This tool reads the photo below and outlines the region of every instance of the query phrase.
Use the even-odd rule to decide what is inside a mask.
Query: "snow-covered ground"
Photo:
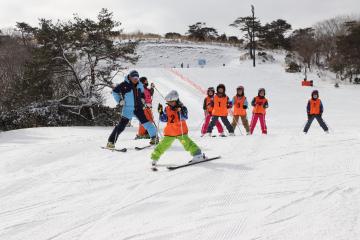
[[[140,42],[137,52],[140,56],[137,67],[149,67],[153,68],[164,67],[175,67],[180,68],[181,62],[185,68],[189,65],[189,67],[194,67],[198,66],[198,59],[206,59],[207,66],[218,67],[223,65],[235,58],[239,58],[239,49],[235,47],[217,45],[201,44],[190,43],[152,42],[144,41],[146,42]]]
[[[312,88],[300,87],[301,75],[284,73],[281,61],[275,64],[263,64],[254,69],[249,62],[240,63],[234,58],[228,58],[226,67],[216,66],[203,68],[175,69],[183,76],[204,88],[224,83],[230,96],[234,95],[236,86],[243,85],[249,99],[255,96],[258,88],[265,86],[270,105],[267,116],[269,135],[262,136],[258,127],[253,136],[242,136],[237,128],[235,137],[221,138],[200,138],[203,95],[198,90],[166,68],[149,66],[138,69],[141,75],[145,75],[154,83],[163,95],[173,89],[178,90],[182,100],[189,109],[190,135],[209,156],[221,155],[222,159],[170,172],[164,168],[157,172],[150,171],[150,149],[137,152],[131,149],[125,154],[99,149],[105,144],[112,128],[88,127],[48,128],[26,129],[0,133],[0,239],[67,240],[154,239],[201,239],[224,240],[232,239],[253,240],[257,239],[280,240],[355,240],[360,239],[360,154],[359,87],[345,86],[335,89],[332,84],[319,80],[312,76],[325,108],[324,118],[331,128],[331,134],[325,135],[315,121],[308,135],[301,134],[306,118],[305,107]],[[177,142],[160,160],[160,164],[180,164],[189,161],[189,156]],[[129,128],[120,136],[117,146],[129,148],[146,144],[146,140],[133,140],[137,128]],[[155,92],[155,105],[163,99]]]

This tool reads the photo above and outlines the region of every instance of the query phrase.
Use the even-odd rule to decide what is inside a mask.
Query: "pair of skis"
[[[218,156],[209,158],[199,161],[193,162],[188,162],[190,163],[174,166],[167,166],[165,167],[169,170],[174,170],[190,166],[206,162],[214,160],[221,158],[221,156]],[[158,171],[158,170],[157,166],[153,166],[151,169],[154,171]]]
[[[101,147],[102,149],[106,149],[111,151],[122,152],[124,153],[127,152],[128,148],[113,148]],[[154,145],[147,145],[146,146],[138,147],[133,148],[138,151],[152,147]]]
[[[221,158],[221,156],[217,156],[215,157],[207,158],[203,160],[194,162],[190,162],[185,164],[174,166],[166,166],[167,169],[171,171],[174,170],[190,166],[195,165],[206,162],[214,160]],[[106,149],[112,151],[121,152],[125,153],[128,149],[126,148],[117,149],[119,148],[113,148],[113,149],[105,147],[101,147],[102,149]],[[154,145],[145,145],[147,146],[139,147],[135,147],[134,149],[138,151],[152,147]],[[157,166],[154,166],[150,169],[157,172],[158,170]]]

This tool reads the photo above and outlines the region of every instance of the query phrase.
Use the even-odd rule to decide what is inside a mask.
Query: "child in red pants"
[[[149,89],[148,87],[149,83],[148,84],[148,80],[146,77],[142,77],[139,79],[142,84],[143,84],[144,90],[144,101],[145,99],[144,108],[143,106],[145,116],[147,120],[153,123],[154,123],[153,115],[152,110],[152,100],[154,92],[155,85],[152,82]],[[136,139],[141,139],[150,138],[146,130],[142,124],[140,122],[139,125],[138,133],[135,138]]]
[[[210,122],[212,115],[213,108],[212,103],[214,100],[215,89],[213,87],[209,87],[207,91],[207,97],[204,99],[203,108],[205,116],[205,120],[202,126],[201,135],[202,137],[206,134],[208,126]],[[216,123],[216,126],[220,136],[224,136],[224,131],[222,126],[218,120]]]
[[[250,126],[250,134],[253,134],[253,132],[257,123],[258,119],[260,120],[261,129],[263,134],[267,134],[267,128],[265,119],[266,111],[267,107],[268,109],[268,101],[265,97],[265,90],[264,88],[260,88],[258,92],[258,96],[253,99],[251,103],[253,107],[253,114]]]

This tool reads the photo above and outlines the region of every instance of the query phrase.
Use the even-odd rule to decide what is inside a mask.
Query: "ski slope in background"
[[[174,74],[167,68],[142,65],[138,70],[157,86],[158,90],[164,95],[172,89],[177,89],[182,100],[189,110],[190,135],[209,156],[221,155],[222,159],[170,172],[164,169],[157,172],[150,172],[150,149],[137,152],[131,149],[125,154],[99,149],[105,144],[112,128],[90,127],[49,128],[26,129],[0,133],[0,239],[68,240],[151,239],[212,239],[216,240],[241,239],[294,240],[315,239],[319,240],[360,239],[360,133],[359,112],[357,107],[360,100],[359,89],[354,86],[342,86],[338,89],[312,75],[325,107],[324,119],[331,126],[331,134],[325,135],[315,121],[307,136],[301,133],[306,120],[305,107],[312,88],[301,88],[299,81],[301,75],[284,73],[279,55],[277,63],[260,65],[255,69],[250,67],[250,62],[239,63],[233,58],[229,58],[226,67],[213,66],[206,68],[176,69],[184,76],[204,88],[224,83],[230,96],[234,95],[236,86],[243,85],[248,99],[255,96],[259,87],[266,87],[269,103],[267,121],[269,134],[263,137],[257,127],[253,136],[242,136],[237,128],[235,137],[221,138],[200,138],[200,126],[203,120],[202,105],[203,96],[200,91]],[[189,161],[189,156],[177,142],[160,160],[160,164],[180,164]],[[129,148],[147,144],[146,140],[133,141],[137,128],[129,128],[120,136],[117,146]],[[159,94],[155,93],[154,106],[163,101]]]

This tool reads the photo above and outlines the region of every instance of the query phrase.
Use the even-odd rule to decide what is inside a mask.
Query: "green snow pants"
[[[180,136],[164,136],[164,137],[156,147],[151,155],[151,159],[154,160],[159,160],[159,159],[165,152],[165,151],[169,149],[173,142],[177,139],[180,141],[186,151],[190,152],[192,156],[196,155],[201,154],[201,150],[200,149],[188,136],[189,135],[184,135]]]

